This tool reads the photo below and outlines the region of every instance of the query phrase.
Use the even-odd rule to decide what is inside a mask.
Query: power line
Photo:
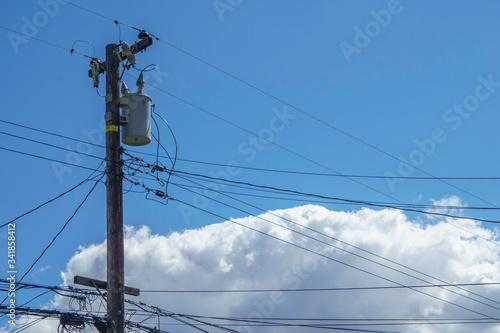
[[[296,110],[312,119],[317,121],[336,131],[345,135],[393,159],[397,161],[413,168],[458,190],[495,207],[499,207],[494,204],[452,184],[443,179],[439,179],[433,175],[385,151],[337,127],[281,99],[257,87],[202,59],[190,53],[158,36],[150,33],[150,35],[163,42],[173,48],[212,68],[253,89],[279,102]],[[153,87],[187,104],[195,107],[200,110],[232,125],[281,148],[328,170],[340,174],[339,173],[323,165],[284,147],[251,132],[239,126],[213,114],[161,89]],[[118,20],[114,20],[106,16],[69,2],[70,1],[62,0],[64,2],[78,8],[118,24]],[[386,196],[391,197],[383,193],[353,179],[345,177]],[[124,23],[120,23],[132,29],[139,31],[142,30]]]
[[[375,205],[389,206],[383,208],[390,208],[403,207],[427,209],[456,209],[465,210],[469,209],[476,210],[500,210],[500,208],[490,207],[475,207],[461,206],[439,205],[432,205],[412,204],[388,202],[371,201],[363,200],[348,199],[304,192],[293,190],[280,188],[272,186],[257,184],[248,182],[236,181],[228,179],[209,176],[201,174],[188,172],[180,170],[175,170],[174,174],[178,177],[183,179],[188,178],[197,179],[202,178],[216,184],[232,185],[235,184],[245,186],[236,186],[244,189],[253,190],[261,190],[265,192],[289,195],[303,197],[313,197],[332,200],[341,201],[346,204],[364,205],[368,203]],[[171,173],[172,171],[168,170],[164,170],[164,172]],[[175,173],[186,175],[182,177]],[[246,193],[238,193],[242,195]]]
[[[298,199],[304,196],[295,195],[299,197],[285,197],[260,195],[248,193],[220,190],[217,191],[217,192],[242,196],[261,198],[267,199],[284,200],[300,202],[329,204],[342,205],[353,205],[358,206],[364,204],[352,202],[339,202],[323,200]],[[449,210],[455,209],[456,210],[498,210],[498,208],[488,207],[453,206],[439,205],[436,206],[432,205],[404,204],[403,207],[412,207],[424,209]],[[288,195],[293,195],[286,193],[282,193],[278,191],[267,190],[250,188],[251,187],[235,186],[249,190]],[[207,187],[182,184],[184,186],[201,190],[205,189]],[[398,206],[400,205],[396,203],[383,203],[387,205]],[[188,177],[181,177],[184,178],[198,179],[199,178],[186,176]],[[221,184],[221,182],[211,182],[209,183]],[[233,184],[228,184],[226,185],[230,186]],[[208,188],[212,191],[215,190]]]
[[[305,251],[321,257],[331,261],[333,261],[343,265],[354,269],[367,274],[381,279],[391,283],[397,285],[404,287],[404,285],[390,279],[377,274],[344,262],[329,256],[323,254],[305,247],[280,238],[257,229],[238,222],[233,219],[226,218],[218,214],[202,208],[196,206],[183,201],[179,199],[174,200],[178,202],[187,206],[201,211],[218,218],[222,219],[224,221],[228,221],[235,224],[263,235]],[[443,302],[445,303],[462,309],[482,316],[488,318],[492,320],[498,320],[494,318],[487,315],[466,307],[433,295],[424,292],[417,289],[409,289],[411,290]]]
[[[244,128],[218,116],[179,97],[172,94],[164,90],[154,86],[150,85],[152,87],[187,104],[212,116],[231,125],[255,136],[289,152],[315,164],[340,175],[356,183],[372,190],[387,197],[397,201],[401,203],[406,204],[400,200],[378,190],[370,186],[351,178],[349,178],[330,168],[320,163],[314,161],[294,151],[280,145],[272,141],[255,134],[248,130],[244,129]],[[411,211],[424,214],[456,218],[461,219],[467,219],[476,220],[481,222],[496,223],[500,223],[500,221],[488,220],[484,219],[468,218],[457,216],[438,213],[425,212],[417,210],[407,209],[407,211]],[[497,206],[491,203],[468,192],[460,190],[482,201],[491,205],[496,208],[500,208]],[[127,73],[128,76],[133,76]]]
[[[362,287],[350,287],[328,288],[307,288],[285,289],[230,289],[208,290],[141,290],[141,293],[258,293],[281,292],[312,292],[335,291],[348,291],[371,290],[385,290],[398,289],[421,288],[430,288],[453,287],[485,286],[489,286],[500,285],[500,282],[494,282],[490,283],[477,283],[439,284],[419,285],[397,286],[384,286]]]
[[[180,171],[177,170],[176,173],[189,175],[190,176],[194,176],[211,179],[216,179],[220,181],[245,185],[291,193],[306,196],[339,201],[356,204],[372,206],[376,207],[393,209],[418,213],[420,214],[431,215],[461,219],[471,220],[486,223],[500,223],[500,221],[469,217],[455,215],[435,212],[424,211],[417,209],[409,208],[412,206],[404,207],[400,207],[393,205],[379,203],[359,200],[346,199],[302,192],[299,191],[282,189],[270,186],[253,184],[249,183],[230,180],[198,174]],[[500,208],[489,208],[492,209],[497,210]]]
[[[116,23],[116,22],[115,21],[115,23]],[[97,183],[96,184],[97,186]]]
[[[220,178],[206,176],[197,174],[186,173],[195,176],[200,176],[200,177],[216,179],[227,184],[227,185],[265,192],[268,191],[274,193],[282,193],[286,194],[324,198],[330,200],[334,200],[341,199],[342,204],[361,205],[368,203],[367,201],[353,200],[337,198],[295,191],[286,192],[287,190],[277,188],[262,186],[258,188],[248,188],[233,184],[233,183],[244,184],[249,186],[253,186],[256,184],[232,181]],[[453,206],[423,206],[404,204],[407,211],[412,211],[423,214],[432,215],[436,215],[436,213],[418,210],[409,210],[413,207],[436,209],[464,209],[460,206],[455,207]],[[443,222],[486,241],[498,246],[498,243],[456,225],[443,219],[439,220]],[[378,205],[384,208],[402,210],[406,209],[401,208],[399,204],[383,203],[379,202],[368,202],[372,205]],[[447,214],[443,214],[444,216],[454,218],[461,218],[461,216]],[[226,191],[218,191],[208,187],[204,188],[214,192],[229,193]],[[483,209],[483,207],[470,207],[473,209]],[[495,210],[496,208],[487,207],[486,210]],[[178,175],[177,176],[184,180],[188,180]],[[249,194],[235,193],[241,195],[247,195]],[[334,204],[341,204],[334,202],[328,202]],[[147,163],[147,167],[151,167],[151,165]],[[166,172],[172,172],[168,170],[163,170]],[[136,169],[134,170],[142,172],[141,170]],[[295,200],[290,198],[289,198],[286,200]],[[182,171],[177,171],[178,173],[182,173]],[[143,178],[139,176],[135,176],[138,178]],[[189,176],[185,176],[188,178],[193,178]],[[144,188],[147,190],[152,190],[148,188]],[[306,201],[304,200],[296,200],[299,201]],[[188,185],[183,186],[192,187]],[[220,182],[214,182],[220,184]]]
[[[186,324],[201,331],[208,333],[209,332],[200,328],[201,325],[214,327],[230,332],[238,332],[226,327],[230,325],[219,325],[213,324],[205,321],[199,320],[203,317],[199,316],[191,315],[169,312],[171,311],[166,311],[157,307],[151,307],[150,313],[159,315],[163,316],[167,316],[182,323]],[[352,329],[340,327],[315,327],[318,328],[323,328],[332,330],[349,331],[360,332],[383,333],[388,333],[385,331],[383,332],[379,331]],[[149,311],[143,307],[150,307],[144,303],[138,302],[128,301],[128,303],[133,304],[147,312]],[[196,325],[192,324],[180,319],[183,318],[198,322],[200,324]],[[287,324],[284,326],[293,326]]]
[[[485,237],[470,231],[446,220],[438,217],[439,221],[450,225],[455,228],[463,231],[483,240],[498,246],[500,246],[500,244]],[[261,191],[275,193],[280,193],[278,192],[274,192],[269,190],[248,188],[241,186],[229,183],[226,184],[229,186],[233,186],[257,191]],[[326,203],[322,201],[308,200],[310,201],[291,198],[284,198],[284,200],[296,201],[303,202],[307,202]],[[325,202],[330,204],[355,205],[363,205],[360,203],[338,202]],[[223,193],[231,193],[239,195],[246,195],[259,197],[259,196],[250,194],[242,193],[237,193],[225,191],[217,191]],[[388,205],[390,209],[403,210],[393,206],[392,205]],[[440,206],[436,207],[445,209],[446,206]],[[431,214],[426,212],[422,212],[422,214]],[[208,188],[210,191],[214,191],[214,189]],[[267,197],[269,198],[276,199],[276,197]],[[184,184],[183,186],[192,187]],[[214,183],[221,184],[220,182],[216,182]],[[186,176],[187,178],[191,178],[190,176]],[[476,208],[481,209],[481,206]],[[486,208],[489,209],[496,209],[494,208]],[[262,197],[266,198],[266,196],[260,196]]]
[[[273,169],[252,167],[242,166],[238,165],[238,166],[231,165],[231,168],[265,172],[274,173],[291,174],[311,176],[336,177],[362,178],[373,179],[387,179],[388,177],[384,176],[370,175],[348,174],[343,175],[327,173],[322,173],[301,171]],[[390,179],[418,180],[500,180],[500,177],[429,177],[407,176],[391,176]],[[178,160],[184,162],[225,167],[227,167],[227,164],[210,162],[187,159],[178,158]],[[164,156],[159,156],[164,158]]]
[[[39,129],[16,123],[0,119],[0,122],[8,124],[14,126],[27,129],[38,132],[70,140],[95,146],[101,148],[107,148],[103,145],[96,144],[88,141],[87,141],[74,138],[63,135],[48,131]]]
[[[64,230],[69,223],[74,217],[93,191],[105,174],[103,173],[90,190],[79,205],[77,207],[73,213],[70,217],[45,248],[42,252],[32,264],[29,268],[16,283],[20,283],[33,268],[36,264],[43,256],[45,253],[52,245],[58,237]],[[1,304],[3,304],[8,297],[8,296],[0,303]]]
[[[386,176],[355,174],[341,174],[323,173],[292,170],[286,170],[263,168],[251,167],[238,165],[238,166],[231,165],[232,168],[273,173],[292,174],[310,176],[335,177],[363,178],[372,179],[387,179]],[[500,177],[491,176],[477,177],[466,176],[460,177],[451,177],[447,176],[439,177],[398,176],[390,176],[394,179],[415,180],[496,180],[500,180]],[[79,139],[32,127],[0,119],[0,122],[54,136],[77,142],[91,145],[96,147],[105,149],[105,146],[88,141]],[[227,164],[181,158],[177,158],[178,161],[196,164],[209,165],[216,166],[227,167]],[[142,155],[156,157],[158,154],[147,153],[131,149],[127,149],[127,151]],[[20,137],[21,138],[29,141],[33,141],[39,143],[38,141]],[[160,158],[170,159],[170,157],[159,155]],[[13,135],[6,133],[5,134],[13,136]],[[65,149],[59,146],[58,146],[58,148]],[[72,152],[79,153],[74,151]]]
[[[94,325],[97,321],[106,322],[106,317],[96,315],[91,313],[87,314],[84,314],[80,312],[68,311],[62,311],[45,309],[29,308],[20,307],[15,309],[18,314],[23,314],[42,317],[43,318],[60,318],[65,315],[69,316],[71,318],[80,320],[90,325]],[[130,321],[126,321],[126,324],[133,328],[138,329],[145,332],[158,333],[169,333],[163,330],[146,326],[139,323],[134,322]],[[0,304],[0,309],[7,315],[9,310],[7,306],[1,306]]]
[[[441,219],[439,220],[450,225],[458,229],[468,233],[486,241],[496,245],[498,246],[499,244],[489,239],[458,226],[448,221]],[[177,175],[179,177],[193,183],[197,184],[201,186],[206,190],[207,190],[219,193],[228,193],[225,191],[219,191],[202,185]],[[155,191],[143,185],[142,185],[146,191],[155,193]],[[131,181],[131,183],[135,185],[139,185],[141,183]],[[144,177],[139,176],[135,176],[136,178],[140,178],[149,179]],[[390,206],[392,210],[393,209],[398,209],[400,208]],[[194,186],[186,185],[185,184],[182,186],[192,187]],[[136,169],[134,170],[142,172],[141,170]],[[146,167],[150,167],[149,163]],[[173,184],[177,186],[181,184]],[[346,203],[349,204],[356,204],[354,203]],[[331,236],[325,235],[326,236],[332,238]],[[237,199],[231,198],[235,201]],[[144,173],[148,174],[148,171]],[[240,186],[234,185],[235,186],[239,187]],[[259,208],[260,210],[265,211],[263,210]],[[294,199],[290,199],[288,200],[292,200]],[[422,213],[426,213],[428,212],[424,212]],[[260,190],[262,189],[257,189]],[[336,240],[339,241],[341,240]]]
[[[418,277],[389,266],[347,250],[303,233],[289,227],[271,221],[260,216],[253,216],[259,219],[307,238],[311,239],[320,243],[352,255],[385,268],[418,280],[429,284],[430,282]],[[430,278],[435,279],[443,283],[447,283],[447,282],[420,271],[381,256],[369,251],[363,249],[314,229],[304,226],[292,220],[275,214],[271,212],[267,212],[270,214],[298,226],[349,246],[394,264]],[[462,294],[442,287],[442,289],[452,293],[498,310],[500,310],[500,308],[496,307]],[[252,214],[248,212],[207,196],[201,195],[210,200],[211,200],[252,216]],[[459,289],[480,297],[495,303],[500,304],[500,302],[498,302],[463,288],[457,287]],[[266,212],[263,209],[239,200],[235,199],[236,201],[241,202],[259,210]],[[232,199],[234,198],[227,196]]]
[[[435,325],[477,324],[489,324],[498,323],[497,321],[486,319],[405,319],[371,319],[373,318],[361,319],[313,318],[269,318],[261,319],[237,317],[195,316],[197,315],[184,315],[193,318],[199,318],[233,322],[245,323],[247,324],[238,326],[249,326],[258,327],[262,326],[283,327],[298,327],[319,328],[328,329],[334,325],[335,327],[358,326],[383,326]],[[292,324],[303,321],[308,322],[312,321],[319,322],[319,324]],[[223,326],[234,326],[227,324]],[[334,324],[327,322],[335,322]]]
[[[11,223],[13,223],[19,219],[34,212],[39,209],[48,204],[55,201],[56,200],[71,192],[84,184],[89,181],[90,176],[85,179],[73,187],[66,191],[49,200],[30,210],[5,223],[1,225],[0,224],[0,229],[6,226]],[[94,169],[94,172],[98,170],[100,166],[96,169]]]
[[[75,49],[69,49],[65,47],[58,45],[54,43],[43,40],[30,35],[28,35],[18,31],[2,26],[0,26],[0,28],[9,31],[23,36],[28,38],[36,40],[49,45],[52,46],[68,51],[72,54],[75,53],[82,56],[92,59],[93,58],[89,56],[74,50]]]
[[[1,131],[0,130],[0,134],[6,135],[9,136],[23,140],[43,145],[62,150],[82,155],[90,157],[97,159],[102,159],[102,157],[81,152],[72,150],[73,149],[66,148],[56,145],[51,144],[37,140],[31,139],[24,137]]]
[[[305,229],[316,233],[317,234],[364,252],[365,253],[372,255],[378,258],[412,271],[443,283],[449,283],[445,281],[410,267],[371,252],[327,234],[302,225],[282,216],[280,216],[271,212],[267,212],[267,213],[289,222]],[[430,282],[385,265],[375,261],[346,250],[344,249],[308,236],[289,228],[262,218],[259,215],[258,218],[278,226],[312,239],[353,255],[377,264],[395,271],[417,279],[424,282],[429,283]],[[470,291],[464,288],[456,287],[459,289],[492,302],[499,304],[499,302]],[[253,208],[255,208],[265,213],[266,210],[243,201],[239,200],[227,195],[223,194],[224,196],[245,204]],[[489,305],[464,295],[445,288],[441,288],[461,296],[475,301],[482,304]],[[201,196],[236,209],[236,208],[204,195]],[[252,215],[248,212],[238,209],[244,213]],[[207,190],[215,191],[211,188],[205,187]],[[197,185],[201,185],[201,184],[191,181],[189,181]],[[455,225],[449,223],[453,226]]]
[[[264,320],[253,319],[240,317],[229,317],[207,316],[184,314],[178,314],[153,307],[141,302],[127,301],[129,303],[143,309],[144,313],[170,317],[179,316],[190,318],[209,319],[223,321],[247,322],[247,326],[267,326],[271,325],[277,327],[294,326],[289,324],[281,324],[277,322],[318,322],[322,324],[303,324],[304,327],[309,327],[322,328],[320,326],[330,327],[334,325],[338,327],[355,326],[384,326],[426,324],[434,325],[457,324],[477,324],[498,323],[498,321],[485,318],[414,318],[410,319],[390,318],[284,318],[269,317]],[[177,291],[173,290],[164,292],[206,292],[215,293],[238,292],[262,292],[311,291],[338,291],[381,289],[401,289],[405,287],[397,286],[387,286],[385,287],[334,288],[312,289],[279,289],[257,290],[203,290]],[[75,293],[92,294],[97,294],[97,292],[85,289],[77,289],[67,286],[68,287],[48,286],[24,282],[19,284],[23,286],[46,289],[53,291],[57,290]],[[474,285],[478,286],[497,285],[500,283],[479,283],[475,284],[460,284],[463,286],[469,286]],[[230,324],[210,324],[205,322],[204,326],[219,326],[224,327],[235,326]],[[49,310],[53,312],[43,312],[43,314],[58,314],[64,312],[60,310]],[[429,285],[416,285],[408,287],[423,288],[436,287]],[[10,283],[5,279],[0,279],[0,283]],[[161,292],[163,291],[153,291],[141,290],[141,292]],[[162,323],[162,325],[171,325],[173,324]],[[445,286],[458,286],[456,284]],[[36,312],[36,309],[29,309]],[[21,313],[25,310],[21,308]],[[327,323],[334,322],[335,324]]]
[[[153,88],[178,100],[188,105],[209,115],[226,123],[243,131],[261,139],[277,147],[286,151],[307,161],[312,163],[341,176],[384,196],[391,198],[391,199],[400,201],[390,195],[378,190],[355,179],[349,178],[342,174],[334,170],[327,166],[313,160],[303,155],[281,145],[271,140],[265,138],[254,133],[235,123],[225,119],[211,112],[188,101],[182,98],[168,92],[158,87],[145,83]],[[127,73],[127,75],[133,78],[138,79],[132,75]]]
[[[330,168],[312,160],[294,151],[282,146],[277,144],[274,142],[253,133],[247,130],[242,127],[220,117],[179,97],[165,91],[157,87],[151,86],[154,88],[193,107],[202,111],[218,119],[223,121],[244,131],[271,143],[282,149],[294,154],[315,164],[333,172],[348,179],[372,190],[378,193],[388,197],[394,200],[401,201],[396,199],[389,195],[384,193],[354,179],[347,177],[336,171]],[[495,207],[499,207],[483,199],[453,185],[441,180],[443,182],[457,189],[478,199]],[[13,31],[13,30],[0,26],[0,28],[3,28],[7,30]],[[430,176],[437,179],[438,178],[434,176],[427,173]],[[141,30],[134,27],[130,27],[139,31]],[[74,5],[77,7],[86,10],[85,8]],[[60,48],[65,49],[64,47],[53,45]],[[114,22],[118,24],[118,21],[114,20]],[[99,16],[104,17],[104,16],[98,14]],[[425,173],[425,172],[417,168],[419,170]],[[135,77],[129,74],[127,74],[130,76]],[[89,11],[95,14],[95,12]],[[47,42],[45,43],[52,44]],[[301,110],[297,109],[298,110],[302,112]],[[377,149],[376,147],[373,148]],[[390,156],[395,157],[391,155]]]
[[[3,147],[0,147],[1,150],[3,150],[15,153],[32,157],[50,161],[67,165],[93,171],[94,169],[84,166],[54,159],[33,154],[23,152],[16,150]]]

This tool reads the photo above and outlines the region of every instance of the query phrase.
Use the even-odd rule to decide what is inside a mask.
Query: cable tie
[[[152,168],[151,172],[157,171],[164,172],[165,170],[165,168],[161,166],[157,165],[156,165]]]

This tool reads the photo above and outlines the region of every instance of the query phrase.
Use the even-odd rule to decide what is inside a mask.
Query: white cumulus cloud
[[[467,332],[500,332],[500,324],[489,323],[477,324],[431,325],[420,319],[486,319],[497,318],[500,311],[500,286],[467,287],[475,295],[456,288],[449,288],[453,293],[441,288],[353,290],[312,292],[308,291],[288,291],[253,293],[163,293],[146,291],[155,290],[288,289],[401,286],[453,283],[479,283],[500,281],[500,246],[496,244],[497,234],[471,221],[453,220],[462,230],[443,222],[423,224],[412,221],[400,211],[363,209],[351,212],[339,212],[313,205],[289,209],[272,211],[259,217],[238,218],[235,222],[260,231],[250,230],[229,221],[196,229],[164,235],[152,234],[146,226],[138,228],[126,227],[126,285],[139,288],[143,291],[141,296],[131,298],[176,313],[223,317],[234,317],[268,321],[275,318],[372,319],[408,319],[415,325],[401,326],[339,326],[353,321],[322,322],[322,324],[369,331],[462,333]],[[72,285],[74,274],[106,280],[106,244],[102,243],[83,248],[71,259],[62,275],[65,285]],[[250,327],[243,323],[233,322],[231,328],[241,332],[315,332],[319,329],[300,327]],[[161,329],[174,332],[194,332],[193,328],[184,325],[172,326],[173,320],[162,319]],[[53,332],[58,323],[42,322],[24,332]],[[67,299],[57,296],[52,305],[67,309]],[[461,205],[460,201],[453,199],[445,204]],[[369,321],[356,321],[357,324],[369,324]],[[315,233],[301,226],[316,230],[322,234]],[[202,326],[210,332],[219,330]],[[149,325],[158,326],[155,318]],[[295,247],[276,238],[295,244]]]

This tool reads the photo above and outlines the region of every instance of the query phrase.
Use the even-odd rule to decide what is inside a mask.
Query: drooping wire
[[[97,86],[95,89],[98,96],[102,98],[105,98],[105,96],[102,96],[99,91]]]
[[[169,169],[168,176],[166,182],[166,195],[168,195],[167,188],[170,181],[171,176],[176,172],[175,166],[177,161],[178,153],[178,145],[176,137],[174,132],[172,128],[169,124],[166,119],[156,112],[155,108],[153,106],[153,113],[162,119],[165,123],[169,129],[173,139],[175,145],[175,149],[174,158],[172,162],[172,167],[170,171]],[[166,150],[162,145],[162,147],[166,152]]]
[[[93,57],[87,55],[67,48],[48,41],[37,38],[31,35],[25,34],[21,32],[8,28],[4,26],[0,26],[0,28],[17,34],[21,35],[25,37],[39,41],[48,45],[49,45],[68,51],[72,54],[74,53],[88,58],[93,59]]]
[[[117,44],[121,44],[122,43],[121,36],[122,33],[120,23],[119,21],[115,19],[114,22],[117,26],[119,30],[119,43]]]
[[[159,159],[159,152],[161,137],[160,131],[157,122],[153,116],[152,119],[155,125],[157,133],[157,137],[153,135],[154,139],[157,141],[156,150],[156,160],[153,166],[152,172],[156,172],[156,177],[158,182],[162,187],[167,186],[160,179],[158,175],[159,174],[159,170],[164,169],[163,165],[160,166]]]
[[[150,64],[148,65],[142,69],[139,69],[134,67],[134,69],[139,71],[142,72],[147,72],[154,71],[157,67],[157,65],[155,64]],[[149,67],[153,67],[152,69],[148,69]]]
[[[74,51],[74,47],[76,43],[86,43],[92,47],[93,49],[93,53],[92,58],[96,58],[95,57],[96,50],[93,44],[88,41],[80,40],[76,40],[73,44],[71,49],[70,51],[71,55]]]

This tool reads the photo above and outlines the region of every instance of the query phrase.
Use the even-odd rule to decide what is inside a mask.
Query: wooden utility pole
[[[123,65],[125,70],[136,64],[134,54],[144,50],[152,44],[153,40],[147,32],[143,30],[138,34],[139,41],[130,46],[124,42],[119,45],[113,44],[106,45],[106,61],[103,63],[97,59],[93,58],[90,64],[89,77],[93,78],[94,88],[99,87],[99,74],[106,72],[106,111],[105,115],[106,125],[105,129],[106,137],[106,170],[107,234],[107,282],[79,276],[75,276],[74,283],[107,290],[107,333],[124,333],[125,320],[124,293],[134,296],[140,295],[140,289],[124,286],[124,248],[123,225],[123,203],[122,180],[123,176],[121,155],[123,151],[121,147],[120,136],[120,128],[122,120],[120,116],[120,63],[123,64],[123,60],[127,59],[127,65]],[[147,136],[148,140],[136,145],[143,145],[150,142],[150,132],[143,129],[143,123],[148,124],[148,119],[135,119],[139,124],[134,123],[135,135]],[[128,124],[128,118],[124,116],[123,124]],[[101,332],[101,328],[97,329]]]
[[[105,116],[106,122],[106,189],[107,211],[107,299],[108,333],[124,333],[124,255],[122,178],[120,132],[120,87],[119,60],[115,51],[118,45],[110,44],[106,46],[106,112]]]

